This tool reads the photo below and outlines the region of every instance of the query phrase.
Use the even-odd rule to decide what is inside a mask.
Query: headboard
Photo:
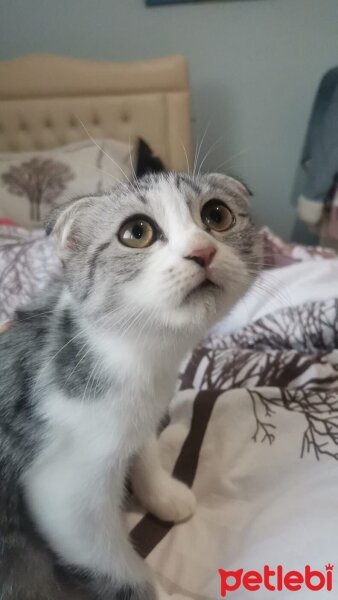
[[[176,170],[187,170],[186,156],[191,159],[190,101],[187,64],[184,57],[178,56],[135,62],[100,62],[49,55],[32,55],[0,63],[0,151],[19,151],[50,148],[83,139],[87,136],[80,119],[91,135],[96,138],[110,137],[128,142],[138,136],[146,140],[169,168]]]

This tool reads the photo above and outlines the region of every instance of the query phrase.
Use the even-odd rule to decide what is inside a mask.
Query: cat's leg
[[[152,575],[149,568],[146,564],[135,551],[130,543],[122,521],[121,522],[120,532],[115,523],[114,534],[118,536],[118,542],[112,538],[111,543],[112,547],[116,542],[116,548],[113,554],[113,564],[111,568],[111,574],[103,574],[97,569],[91,572],[91,581],[88,585],[95,600],[160,600],[152,581]]]
[[[165,470],[160,461],[157,439],[154,435],[134,459],[131,469],[131,480],[134,493],[144,507],[155,516],[164,521],[180,522],[186,520],[192,516],[196,507],[196,500],[194,494],[185,484],[174,478]]]
[[[150,569],[133,548],[129,540],[121,506],[124,484],[124,468],[115,470],[108,479],[99,480],[85,463],[87,481],[82,474],[77,477],[71,460],[65,463],[63,456],[61,461],[48,462],[43,468],[39,464],[26,480],[26,494],[33,517],[38,529],[58,557],[66,570],[83,572],[88,575],[88,586],[94,600],[156,600]]]

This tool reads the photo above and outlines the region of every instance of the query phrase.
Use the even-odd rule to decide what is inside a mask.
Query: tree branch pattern
[[[338,300],[311,303],[286,309],[269,315],[244,328],[235,334],[226,337],[210,336],[195,349],[180,375],[180,389],[195,388],[205,390],[210,389],[229,390],[242,387],[248,395],[251,403],[255,427],[252,433],[253,442],[271,445],[275,442],[278,432],[275,415],[279,409],[301,414],[304,420],[304,429],[300,443],[300,457],[313,453],[318,460],[325,455],[338,460]]]
[[[60,264],[51,238],[46,237],[44,230],[40,229],[29,232],[23,229],[13,226],[1,225],[0,230],[0,322],[11,319],[16,308],[29,303],[38,290],[46,287],[51,278],[60,272]]]
[[[30,204],[30,219],[40,221],[41,215],[41,203],[52,204],[66,188],[68,183],[74,178],[74,174],[68,165],[59,161],[51,159],[43,159],[39,157],[33,157],[33,158],[16,166],[11,166],[8,171],[2,174],[2,180],[10,192],[20,197],[27,197]]]

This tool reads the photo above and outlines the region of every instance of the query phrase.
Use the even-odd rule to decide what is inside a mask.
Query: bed
[[[45,55],[33,55],[0,63],[0,152],[14,151],[41,150],[85,139],[87,134],[77,119],[82,119],[92,137],[106,137],[126,141],[137,135],[144,138],[170,169],[186,170],[186,155],[191,158],[190,100],[187,64],[183,56],[175,56],[158,59],[128,63],[100,62]]]
[[[164,465],[194,489],[199,506],[191,521],[177,525],[157,521],[129,498],[126,517],[133,543],[152,568],[159,582],[173,600],[215,600],[221,596],[244,599],[255,589],[260,599],[271,598],[271,591],[259,577],[265,564],[274,571],[279,564],[285,572],[298,571],[298,598],[309,598],[309,573],[302,582],[306,564],[317,571],[310,584],[317,587],[318,598],[332,597],[327,589],[333,573],[333,590],[337,584],[333,566],[338,563],[338,510],[338,260],[332,251],[288,245],[264,228],[265,268],[256,286],[200,344],[182,365],[175,395],[170,408],[170,422],[158,438]],[[0,161],[9,154],[45,152],[71,144],[88,144],[99,152],[93,140],[113,139],[124,146],[114,146],[123,168],[133,168],[133,139],[142,138],[169,169],[187,170],[192,160],[189,89],[186,60],[181,56],[134,63],[101,63],[48,56],[32,56],[0,64]],[[37,288],[43,288],[58,266],[53,249],[40,227],[16,227],[16,220],[4,213],[0,233],[0,324],[12,317],[15,306],[28,300]],[[280,580],[279,599],[290,598],[290,580]],[[256,570],[256,588],[242,583],[245,572]],[[85,160],[103,160],[103,156],[98,154]],[[120,178],[118,170],[108,177]],[[17,202],[24,197],[16,194]]]

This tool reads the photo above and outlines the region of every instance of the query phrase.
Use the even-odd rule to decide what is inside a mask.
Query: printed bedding
[[[217,569],[262,571],[265,565],[304,572],[305,564],[324,573],[326,564],[338,564],[338,300],[333,299],[289,308],[268,315],[230,336],[212,335],[197,348],[181,372],[180,390],[172,402],[169,426],[161,433],[160,442],[163,461],[179,478],[192,486],[198,501],[197,511],[192,520],[181,525],[161,524],[149,515],[143,516],[136,510],[127,515],[132,537],[137,548],[148,561],[165,589],[175,599],[220,599],[220,579]],[[226,595],[232,598],[252,597],[252,593],[242,587]],[[261,599],[274,597],[262,586],[255,596]],[[297,598],[308,599],[310,591],[304,585],[297,593]],[[333,597],[324,587],[315,597],[322,598]],[[289,598],[291,593],[283,588],[276,597]]]
[[[307,251],[283,245],[269,233],[265,232],[273,267],[286,266],[265,271],[255,287],[226,320],[217,326],[182,365],[177,392],[170,406],[170,422],[160,435],[160,449],[164,465],[194,489],[198,503],[196,514],[189,522],[174,526],[144,514],[131,496],[126,514],[128,526],[135,546],[152,567],[159,582],[173,600],[215,600],[221,597],[219,570],[262,570],[265,565],[303,572],[306,565],[325,574],[325,565],[338,565],[338,261],[331,252]],[[0,225],[0,323],[12,318],[14,309],[28,301],[35,290],[46,285],[49,278],[59,267],[51,241],[40,231],[30,232],[7,225]],[[236,599],[256,597],[242,586],[225,596]],[[262,584],[256,594],[259,600],[274,597]],[[319,599],[336,597],[324,587],[314,597]],[[308,600],[310,591],[302,585],[296,597]],[[290,591],[282,588],[277,595],[278,599],[290,598]],[[338,582],[333,570],[333,589],[338,591]]]

